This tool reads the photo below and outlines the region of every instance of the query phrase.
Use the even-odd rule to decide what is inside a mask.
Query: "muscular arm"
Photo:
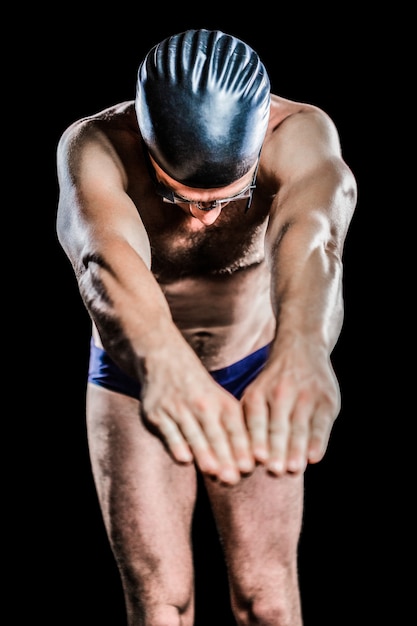
[[[255,457],[276,474],[304,471],[307,462],[318,462],[324,456],[333,423],[340,410],[340,394],[338,384],[329,358],[339,336],[343,321],[342,253],[345,239],[356,201],[356,186],[352,174],[342,159],[338,137],[332,122],[321,112],[312,110],[287,118],[276,132],[277,136],[269,145],[268,158],[280,188],[274,201],[267,237],[268,254],[272,273],[271,296],[277,319],[276,335],[268,363],[264,371],[247,391],[244,400],[245,411],[252,438]]]
[[[88,121],[72,127],[63,135],[58,148],[58,171],[60,192],[57,223],[58,238],[72,264],[86,308],[99,332],[102,343],[113,359],[127,372],[142,383],[142,407],[148,420],[159,432],[176,460],[180,462],[196,461],[202,471],[219,476],[225,482],[236,483],[241,471],[249,471],[254,467],[240,405],[212,380],[173,322],[165,297],[150,270],[151,257],[148,237],[136,207],[126,192],[127,183],[125,169],[107,135],[94,123]]]
[[[137,212],[125,190],[126,178],[120,159],[104,133],[88,123],[71,129],[64,135],[58,147],[58,171],[60,191],[57,221],[57,229],[59,240],[73,266],[83,300],[89,313],[97,327],[106,350],[130,375],[136,375],[138,364],[135,357],[135,350],[128,348],[127,353],[120,350],[120,346],[129,347],[137,335],[143,337],[142,341],[146,341],[144,330],[147,326],[148,317],[153,315],[162,321],[168,317],[168,309],[149,272],[150,260],[149,242],[143,225]],[[150,291],[152,295],[140,316],[135,315],[137,308],[137,296]]]

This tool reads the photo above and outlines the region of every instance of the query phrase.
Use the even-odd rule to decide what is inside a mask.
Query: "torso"
[[[245,215],[245,200],[227,205],[213,225],[207,227],[190,215],[186,215],[179,206],[164,203],[156,194],[143,157],[140,138],[135,127],[133,107],[131,103],[116,113],[116,121],[110,117],[110,127],[107,126],[108,115],[104,125],[125,169],[127,177],[127,192],[137,208],[148,235],[152,254],[151,269],[166,297],[176,324],[208,369],[217,369],[231,364],[270,342],[275,332],[275,320],[270,297],[270,271],[265,258],[265,236],[273,194],[262,181],[262,167],[259,168],[258,179],[252,205]]]

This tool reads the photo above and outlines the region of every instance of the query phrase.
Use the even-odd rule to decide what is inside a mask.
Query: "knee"
[[[124,593],[128,626],[138,626],[139,624],[149,626],[192,626],[194,622],[194,596],[192,587],[185,585],[186,589],[168,589],[165,587],[156,591],[153,589],[136,588],[127,590],[125,584]]]
[[[133,625],[145,623],[150,626],[192,626],[193,622],[193,617],[191,613],[183,610],[179,607],[168,605],[160,606],[150,612],[146,611],[146,616],[144,620],[137,620],[137,616],[135,616],[134,620],[128,623]]]
[[[239,626],[302,626],[301,607],[299,588],[296,580],[288,580],[273,584],[271,580],[267,581],[263,584],[254,586],[244,592],[237,593],[232,591],[231,597],[233,613]]]
[[[293,621],[289,610],[284,601],[280,602],[276,600],[268,601],[263,598],[253,598],[252,600],[243,602],[232,601],[233,612],[238,625],[241,626],[293,626],[299,623]]]

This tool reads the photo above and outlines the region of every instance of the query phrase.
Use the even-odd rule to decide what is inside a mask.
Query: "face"
[[[225,187],[209,189],[199,189],[188,187],[173,179],[161,169],[149,154],[150,161],[155,171],[156,185],[157,192],[165,202],[178,205],[185,212],[190,214],[204,224],[209,225],[215,222],[225,206],[234,201],[245,199],[247,204],[246,210],[249,208],[253,193],[258,165],[258,160],[247,174],[238,180]]]

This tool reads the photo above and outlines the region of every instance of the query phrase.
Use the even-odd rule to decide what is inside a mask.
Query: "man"
[[[297,550],[303,510],[303,475],[307,464],[322,460],[340,404],[340,394],[330,357],[339,336],[343,320],[342,251],[356,201],[356,181],[342,157],[337,131],[328,116],[316,107],[271,95],[267,71],[256,53],[242,41],[219,31],[190,30],[168,38],[150,50],[139,68],[136,98],[76,122],[63,134],[58,148],[59,204],[57,224],[60,241],[73,266],[82,298],[93,323],[87,402],[88,439],[93,471],[103,517],[123,583],[129,626],[190,626],[194,623],[193,560],[190,531],[196,496],[198,470],[203,476],[225,552],[233,612],[238,625],[302,626],[297,567]]]

